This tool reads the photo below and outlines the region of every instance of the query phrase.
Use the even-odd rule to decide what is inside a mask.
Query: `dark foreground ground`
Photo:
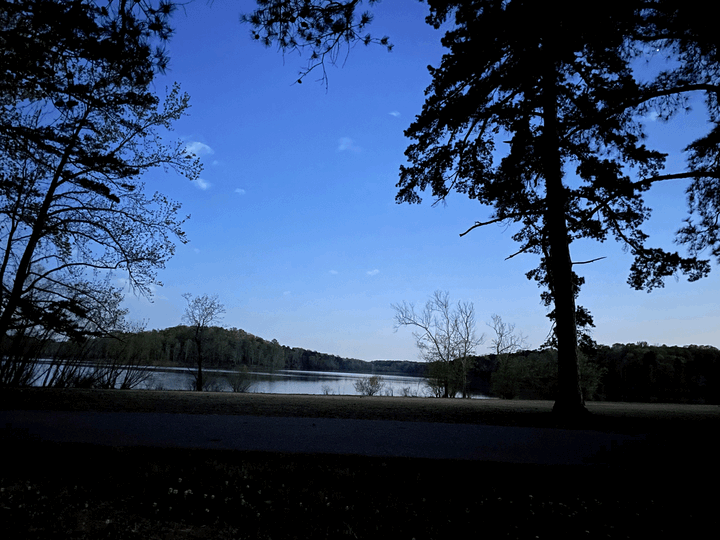
[[[549,466],[504,464],[489,462],[201,450],[103,447],[92,445],[41,443],[17,434],[4,438],[0,482],[0,528],[3,538],[130,538],[167,539],[190,538],[449,538],[461,536],[500,538],[654,538],[702,537],[717,529],[716,509],[718,408],[598,404],[589,428],[661,435],[667,446],[661,456],[649,455],[602,466]],[[217,413],[351,417],[555,427],[548,402],[502,402],[475,404],[460,400],[345,398],[252,395],[239,397],[187,393],[51,392],[39,390],[20,392],[0,391],[0,409],[94,410]]]

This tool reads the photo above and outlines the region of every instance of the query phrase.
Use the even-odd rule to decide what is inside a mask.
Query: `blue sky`
[[[182,213],[192,215],[185,228],[191,242],[178,245],[176,255],[158,275],[164,286],[157,288],[153,302],[128,294],[126,302],[132,320],[145,320],[149,329],[180,325],[185,302],[181,294],[217,294],[227,310],[222,323],[286,345],[361,359],[418,359],[410,329],[394,330],[392,304],[407,301],[421,307],[436,289],[449,291],[452,300],[473,301],[480,332],[488,338],[477,352],[487,352],[491,335],[486,324],[495,313],[524,333],[533,349],[544,341],[550,328],[537,286],[524,277],[539,262],[533,254],[504,260],[519,247],[510,239],[514,229],[491,226],[458,236],[477,220],[487,219],[491,210],[459,195],[450,196],[447,206],[433,206],[429,193],[421,205],[395,204],[395,186],[408,142],[403,133],[421,109],[430,79],[426,65],[438,65],[442,54],[441,35],[424,22],[428,6],[414,0],[385,1],[377,6],[371,32],[379,37],[388,34],[395,47],[391,54],[379,47],[358,47],[350,52],[344,67],[330,68],[328,90],[311,75],[302,85],[292,84],[307,58],[266,49],[249,38],[249,28],[239,25],[239,13],[253,10],[253,0],[197,0],[175,14],[176,34],[167,48],[172,59],[168,73],[156,80],[159,95],[176,80],[191,97],[189,115],[180,120],[171,136],[185,141],[203,160],[204,170],[198,183],[158,170],[145,176],[147,192],[159,191],[183,204]],[[698,283],[668,280],[664,289],[649,293],[633,291],[626,282],[632,258],[615,242],[603,243],[580,242],[572,245],[574,261],[606,256],[602,261],[576,268],[587,279],[579,300],[595,317],[594,337],[599,343],[720,344],[717,271]],[[656,186],[647,200],[655,215],[645,228],[656,245],[668,247],[685,213],[684,182]],[[652,128],[651,135],[662,149],[677,152],[705,122],[699,112]],[[668,172],[678,172],[682,159],[669,162]]]

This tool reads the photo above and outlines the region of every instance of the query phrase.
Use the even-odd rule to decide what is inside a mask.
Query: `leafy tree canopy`
[[[543,3],[514,1],[432,2],[429,22],[437,27],[454,13],[455,26],[442,41],[449,50],[439,68],[429,68],[433,78],[423,110],[405,134],[414,141],[405,152],[411,165],[402,166],[397,201],[415,203],[421,200],[418,192],[428,188],[439,201],[455,190],[495,209],[490,221],[476,223],[475,227],[498,222],[511,222],[523,225],[513,238],[521,244],[520,252],[536,252],[547,257],[549,196],[545,160],[547,65],[552,65],[556,111],[557,150],[563,167],[562,211],[566,217],[569,242],[583,237],[605,242],[609,235],[624,243],[635,257],[628,282],[637,289],[660,287],[664,278],[679,270],[694,280],[708,274],[708,262],[646,246],[647,235],[639,228],[651,214],[641,198],[654,182],[684,178],[692,179],[691,194],[701,188],[700,179],[715,179],[717,147],[706,137],[689,146],[689,169],[675,174],[661,174],[667,155],[646,146],[646,127],[642,121],[651,111],[666,121],[682,111],[693,91],[706,94],[709,115],[714,120],[717,110],[717,66],[708,63],[717,53],[704,28],[695,33],[700,17],[688,18],[688,9],[676,9],[675,2],[611,1],[595,6],[591,16],[574,2]],[[637,65],[649,58],[673,61],[652,80],[642,81]],[[547,271],[542,266],[528,276],[541,280]]]

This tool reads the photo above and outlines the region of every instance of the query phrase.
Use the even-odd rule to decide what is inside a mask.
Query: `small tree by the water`
[[[195,376],[195,390],[202,391],[205,387],[202,368],[203,364],[203,348],[202,346],[206,336],[206,331],[211,325],[220,321],[225,311],[224,305],[220,303],[217,295],[211,296],[206,294],[193,298],[189,292],[182,295],[186,300],[188,304],[181,319],[194,329],[194,340],[196,345],[197,355],[196,361],[197,365],[197,370]]]
[[[354,385],[356,391],[361,395],[372,396],[380,393],[385,384],[382,378],[377,376],[370,376],[372,377],[359,379]]]
[[[240,393],[244,393],[249,390],[253,383],[252,377],[247,366],[243,365],[238,367],[238,368],[232,375],[228,376],[228,382],[229,382],[233,392]]]

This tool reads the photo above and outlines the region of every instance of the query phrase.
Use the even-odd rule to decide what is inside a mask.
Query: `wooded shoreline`
[[[707,346],[661,346],[639,342],[634,344],[599,345],[584,352],[580,364],[582,395],[588,401],[720,404],[720,349]],[[377,360],[370,362],[282,346],[275,341],[268,341],[238,329],[210,327],[204,350],[203,369],[221,369],[235,372],[293,370],[338,372],[425,377],[434,384],[438,383],[427,370],[430,364],[413,361]],[[114,370],[130,365],[136,370],[149,366],[196,369],[195,349],[192,345],[188,327],[180,326],[159,331],[141,332],[125,335],[120,339],[103,338],[88,340],[82,348],[69,342],[45,344],[41,358],[50,358],[69,373],[64,382],[56,381],[46,386],[89,387],[88,381],[77,380],[82,373],[76,368],[86,362],[100,363]],[[466,378],[467,390],[473,393],[508,399],[554,400],[557,392],[557,351],[551,348],[537,350],[522,350],[512,354],[498,356],[494,354],[471,356]],[[37,359],[9,356],[6,365],[0,365],[0,385],[23,386],[20,380],[28,377]]]

